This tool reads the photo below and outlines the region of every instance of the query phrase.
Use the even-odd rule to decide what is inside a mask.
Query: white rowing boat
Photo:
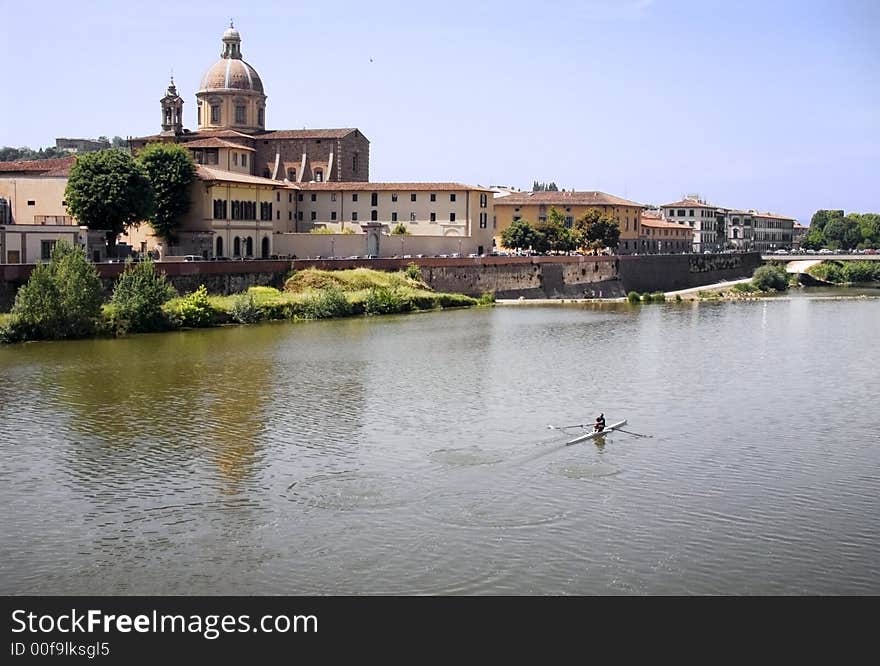
[[[597,438],[606,435],[610,432],[623,426],[628,422],[625,420],[606,426],[601,432],[592,431],[574,438],[566,442],[566,445],[572,445],[584,441]]]

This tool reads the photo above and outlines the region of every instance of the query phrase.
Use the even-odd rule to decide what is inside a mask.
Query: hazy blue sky
[[[232,2],[224,0],[185,2],[28,2],[0,0],[6,54],[0,110],[0,145],[53,146],[55,137],[137,136],[159,131],[161,99],[172,71],[184,100],[186,126],[196,127],[195,94],[203,72],[219,57],[222,33],[231,16],[241,33],[244,58],[259,71],[267,92],[267,125],[273,129],[357,127],[371,140],[371,180],[456,181],[530,188],[533,180],[552,180],[564,188],[595,189],[658,205],[695,191],[716,204],[784,212],[806,222],[817,207],[880,212],[880,0],[762,1],[607,0],[503,2]]]

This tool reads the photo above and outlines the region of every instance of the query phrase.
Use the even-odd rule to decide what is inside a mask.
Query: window
[[[355,210],[355,212],[352,212],[351,221],[357,221],[358,219],[358,214]]]
[[[226,219],[227,215],[227,201],[222,199],[215,199],[213,203],[213,219]]]
[[[377,210],[372,210],[371,213],[371,221],[375,222],[378,221],[378,214]]]
[[[337,196],[336,193],[331,193],[331,201],[334,202],[337,200]]]
[[[487,194],[483,192],[480,196],[480,207],[483,208],[487,207]],[[518,207],[516,210],[519,211]]]
[[[371,206],[375,207],[376,206],[378,205],[378,194],[374,191],[371,195]]]
[[[436,222],[436,214],[435,212],[431,212],[430,215],[430,222]]]
[[[456,200],[456,194],[454,193],[450,193],[450,202],[455,202]]]
[[[297,200],[301,202],[304,200],[304,196],[302,193],[298,193],[297,198],[299,199]]]
[[[215,124],[220,122],[221,117],[220,110],[220,105],[211,105],[211,123]]]
[[[455,222],[456,220],[456,215],[453,211],[451,214],[450,212],[449,218],[450,222]]]
[[[259,108],[258,111],[258,125],[262,127],[264,124],[264,108]]]
[[[336,221],[337,219],[337,212],[335,211],[331,211],[331,221]]]
[[[513,217],[513,222],[517,222],[521,220],[522,219],[521,216],[516,215],[514,216]]]
[[[236,105],[235,110],[235,124],[246,124],[246,107],[242,105]]]
[[[287,170],[287,179],[292,182],[296,180],[296,170],[291,168]]]
[[[352,157],[352,169],[353,173],[358,173],[359,167],[359,153],[355,152]]]
[[[685,215],[685,210],[681,209],[678,209],[677,214],[680,217],[684,217]]]
[[[352,202],[357,202],[358,200],[358,194],[356,193],[354,194],[352,194]]]
[[[689,217],[694,217],[694,209],[689,209]]]
[[[288,196],[288,203],[292,203],[292,193],[289,193]]]
[[[318,182],[323,182],[323,170],[321,169],[316,169],[315,174],[315,180]]]
[[[248,157],[246,153],[241,154],[241,165],[245,168],[248,164]]]
[[[268,168],[264,168],[263,173],[263,177],[266,178],[270,178],[271,176],[271,172]]]
[[[411,193],[411,202],[415,202],[417,200],[417,196],[416,193]]]
[[[391,201],[396,203],[398,200],[398,195],[397,193],[393,193],[391,196]]]
[[[276,202],[280,202],[280,192],[276,192]]]
[[[572,228],[573,226],[573,216],[567,216],[565,217],[564,226],[567,228]]]
[[[415,212],[411,212],[410,215],[410,220],[411,222],[415,222],[416,220],[416,216]]]
[[[299,221],[303,221],[303,211],[298,211],[297,214],[297,220]]]
[[[393,222],[397,222],[398,220],[398,213],[396,212],[392,212],[391,215],[391,221]]]
[[[430,201],[432,202],[436,202],[436,195],[435,193],[431,193],[430,196]]]
[[[51,254],[56,242],[55,240],[41,240],[41,260],[51,260]]]
[[[314,193],[313,192],[310,196],[310,200],[313,202],[316,202],[316,194]]]
[[[233,152],[233,164],[234,166],[238,166],[238,153]]]
[[[33,200],[28,200],[27,203],[28,206],[35,206],[35,201]]]
[[[200,125],[202,124],[202,107],[201,103],[199,103],[197,109],[197,124]]]
[[[480,213],[479,222],[479,226],[482,230],[483,229],[487,228],[488,219],[488,215],[485,211]]]
[[[288,220],[291,221],[292,221],[292,211],[288,211]]]
[[[311,221],[315,221],[316,219],[316,211],[311,211],[311,215],[310,217]]]

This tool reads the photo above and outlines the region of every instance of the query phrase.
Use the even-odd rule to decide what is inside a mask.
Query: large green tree
[[[838,219],[842,220],[844,217],[844,210],[827,210],[821,209],[816,211],[812,217],[810,227],[812,229],[816,229],[823,231],[829,222]]]
[[[857,222],[850,218],[834,218],[827,223],[823,230],[827,246],[833,249],[841,249],[848,250],[856,247],[862,241],[862,236],[861,231]]]
[[[136,160],[145,170],[152,185],[154,200],[153,214],[149,217],[149,222],[157,236],[169,243],[173,242],[183,217],[191,206],[191,186],[196,177],[196,168],[189,151],[180,144],[154,143],[145,147],[138,155]]]
[[[83,224],[92,229],[105,231],[108,245],[108,255],[115,256],[116,237],[127,229],[151,218],[154,207],[153,190],[148,176],[143,167],[122,151],[110,149],[81,155],[72,166],[65,194],[68,211]]]
[[[539,253],[554,252],[567,252],[576,248],[577,244],[571,230],[565,226],[565,217],[563,213],[554,207],[550,207],[546,221],[541,221],[535,226],[538,236],[535,248]]]
[[[612,217],[605,215],[594,209],[589,209],[579,218],[575,222],[575,232],[580,246],[587,249],[600,250],[606,247],[615,250],[619,244],[620,234],[620,228],[618,224]]]
[[[525,250],[534,247],[538,240],[538,234],[534,227],[525,220],[521,219],[513,222],[510,226],[503,230],[501,234],[501,241],[503,246],[510,249],[516,249]]]
[[[873,213],[866,213],[862,214],[856,213],[851,213],[846,216],[858,225],[862,239],[860,244],[864,247],[868,247],[875,248],[880,247],[880,215]]]

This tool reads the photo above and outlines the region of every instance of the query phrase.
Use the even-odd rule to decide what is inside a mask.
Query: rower
[[[600,414],[596,419],[594,426],[594,432],[602,432],[604,429],[606,424],[605,422],[604,413],[600,413]]]

